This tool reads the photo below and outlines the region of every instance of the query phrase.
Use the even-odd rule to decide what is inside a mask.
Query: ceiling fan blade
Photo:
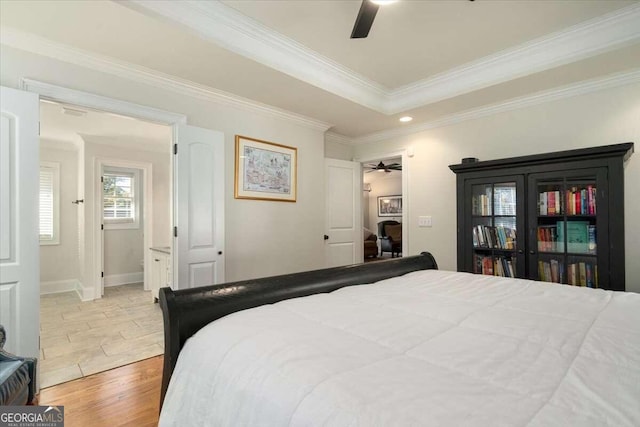
[[[357,38],[366,38],[368,35],[378,10],[379,6],[375,4],[368,0],[363,0],[354,25],[351,36],[352,39]]]

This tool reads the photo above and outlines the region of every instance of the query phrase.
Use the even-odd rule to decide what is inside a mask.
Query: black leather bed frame
[[[324,269],[298,273],[174,291],[167,287],[159,289],[159,300],[163,313],[165,338],[164,363],[160,402],[161,406],[179,354],[186,340],[207,324],[226,315],[243,310],[288,299],[333,291],[343,287],[361,284],[368,284],[418,270],[437,269],[436,261],[430,253],[424,252],[419,255],[385,261]]]

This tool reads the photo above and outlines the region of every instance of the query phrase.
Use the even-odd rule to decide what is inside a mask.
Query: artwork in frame
[[[297,148],[238,135],[235,136],[235,198],[240,199],[266,200],[277,201],[296,202],[297,192]]]
[[[394,195],[392,196],[380,196],[377,198],[378,202],[378,216],[381,217],[402,216],[402,195]]]

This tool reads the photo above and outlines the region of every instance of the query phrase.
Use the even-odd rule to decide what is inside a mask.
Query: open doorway
[[[403,206],[403,197],[402,156],[382,158],[362,163],[363,175],[363,218],[364,258],[365,262],[369,262],[402,256],[403,245],[402,236]]]
[[[150,264],[152,247],[170,251],[172,240],[172,151],[172,128],[168,126],[115,114],[42,99],[40,107],[41,127],[40,156],[42,162],[40,172],[41,334],[40,375],[42,388],[161,354],[163,350],[162,316],[158,305],[153,303]],[[102,280],[96,282],[92,277],[96,266],[101,266]]]

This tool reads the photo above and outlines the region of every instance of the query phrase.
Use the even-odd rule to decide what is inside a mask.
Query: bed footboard
[[[164,364],[161,391],[161,406],[179,354],[186,340],[207,324],[226,315],[243,310],[288,299],[333,291],[348,286],[372,283],[418,270],[437,269],[436,261],[430,253],[424,252],[419,255],[386,261],[331,268],[222,284],[174,291],[167,287],[159,289],[159,302],[163,312],[165,337],[164,348]]]

